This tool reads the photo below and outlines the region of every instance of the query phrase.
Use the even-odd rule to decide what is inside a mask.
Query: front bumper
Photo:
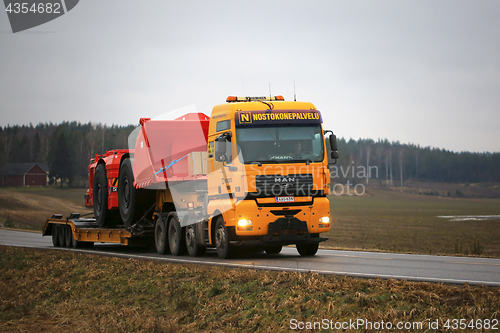
[[[283,217],[277,219],[275,222],[269,223],[267,235],[259,236],[243,236],[233,235],[231,244],[237,246],[246,246],[250,247],[257,246],[286,245],[293,244],[312,244],[319,243],[328,239],[324,237],[319,237],[319,234],[312,234],[308,232],[307,223],[294,217]]]

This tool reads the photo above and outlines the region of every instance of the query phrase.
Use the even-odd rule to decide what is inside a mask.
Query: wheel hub
[[[127,209],[129,207],[130,195],[130,188],[128,180],[128,178],[124,178],[123,193],[124,193],[123,198],[124,203]]]
[[[216,246],[222,249],[224,249],[225,245],[225,233],[223,228],[221,227],[217,230],[216,235]]]
[[[192,247],[194,245],[195,237],[194,232],[194,228],[192,227],[188,227],[186,231],[186,244],[188,247]]]
[[[163,238],[162,236],[164,232],[164,229],[160,222],[157,226],[157,230],[156,237],[157,245],[158,243],[161,247],[163,244]]]

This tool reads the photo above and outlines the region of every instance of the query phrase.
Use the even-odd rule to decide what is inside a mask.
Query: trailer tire
[[[313,244],[296,244],[297,251],[298,251],[301,256],[313,256],[317,253],[319,245],[319,243],[315,243]]]
[[[64,225],[59,225],[58,228],[58,236],[60,247],[65,247],[66,245],[66,238]]]
[[[80,248],[84,247],[85,242],[78,241],[76,238],[72,237],[72,248]]]
[[[215,241],[216,249],[218,256],[222,259],[227,259],[235,257],[235,248],[230,244],[229,235],[228,231],[223,220],[222,216],[219,216],[216,221],[215,236]]]
[[[185,253],[185,239],[183,236],[182,230],[177,214],[172,214],[169,220],[168,227],[168,241],[171,254],[176,256]]]
[[[106,171],[104,164],[99,164],[96,169],[94,177],[93,192],[93,205],[95,218],[97,223],[99,227],[103,227],[107,225],[112,226],[115,224],[118,212],[115,210],[108,210],[108,191]]]
[[[196,224],[192,224],[188,226],[187,226],[185,231],[185,235],[186,247],[188,252],[190,256],[195,257],[202,256],[204,255],[206,251],[206,247],[202,245],[199,245],[197,241],[197,231]]]
[[[58,225],[54,225],[56,224],[52,225],[52,242],[54,247],[58,247],[60,246],[59,239],[59,230]]]
[[[279,254],[282,250],[282,245],[275,245],[273,246],[268,246],[264,249],[266,253],[266,254],[271,255]]]
[[[155,228],[155,245],[156,249],[159,254],[167,254],[169,251],[169,247],[167,237],[168,233],[167,231],[167,227],[165,221],[163,217],[159,217],[156,219]]]
[[[65,235],[65,246],[69,248],[72,247],[73,234],[70,226],[66,226],[64,227],[65,231],[64,233]]]

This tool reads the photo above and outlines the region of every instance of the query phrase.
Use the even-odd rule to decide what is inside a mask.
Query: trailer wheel
[[[69,248],[72,247],[73,234],[72,233],[71,228],[70,226],[66,226],[65,228],[64,226],[65,232],[64,231],[65,237],[65,246]]]
[[[180,223],[178,219],[177,214],[172,214],[169,220],[168,231],[168,235],[169,247],[172,254],[177,256],[183,254],[185,251],[185,245],[184,238],[182,234],[182,229]]]
[[[60,246],[59,239],[59,229],[58,225],[53,224],[52,227],[52,242],[54,247],[58,247]]]
[[[99,164],[96,169],[94,178],[93,191],[93,202],[94,214],[96,219],[96,223],[101,227],[108,225],[113,226],[116,220],[117,216],[117,211],[108,210],[108,192],[107,179],[105,167],[103,164]]]
[[[206,247],[198,244],[197,241],[196,224],[192,224],[188,226],[187,226],[185,231],[185,235],[186,247],[188,252],[190,256],[195,257],[204,255],[206,251]]]
[[[71,236],[72,244],[72,248],[80,248],[84,247],[85,242],[78,241],[76,238],[72,237]]]
[[[164,218],[160,217],[156,219],[155,228],[155,243],[156,249],[159,254],[167,254],[169,251],[169,247],[167,243],[167,229]]]
[[[60,247],[65,247],[66,245],[66,234],[64,225],[59,225],[58,228],[58,235],[59,243]]]
[[[298,251],[301,256],[313,256],[317,253],[319,245],[319,243],[314,243],[316,244],[296,244],[297,251]]]
[[[265,252],[269,255],[279,254],[282,250],[282,246],[281,245],[277,245],[275,246],[268,246],[265,248]]]
[[[234,247],[230,245],[229,238],[229,234],[226,227],[222,215],[217,218],[215,233],[215,241],[216,249],[218,256],[222,259],[226,259],[231,258],[235,256],[235,251]]]

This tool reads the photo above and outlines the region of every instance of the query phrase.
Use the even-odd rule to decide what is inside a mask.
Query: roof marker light
[[[230,103],[231,102],[241,102],[262,101],[284,101],[284,97],[282,95],[278,95],[276,96],[269,96],[251,97],[231,96],[227,97],[226,102]]]

